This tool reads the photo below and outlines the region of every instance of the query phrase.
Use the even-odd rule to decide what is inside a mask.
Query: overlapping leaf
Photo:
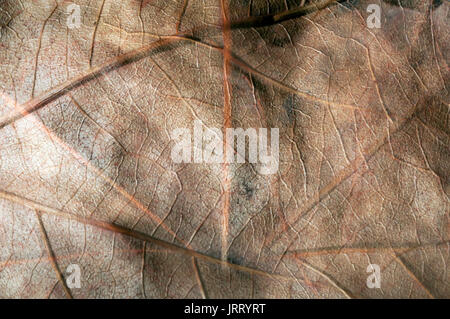
[[[79,1],[83,23],[77,30],[66,27],[68,1],[6,1],[1,2],[0,94],[0,297],[26,297],[239,298],[449,297],[449,129],[448,62],[449,40],[448,2],[424,1],[377,1],[382,10],[381,29],[369,29],[366,23],[368,1],[215,1]],[[260,175],[253,164],[175,164],[171,158],[171,132],[177,128],[191,128],[195,119],[205,126],[223,129],[229,127],[280,128],[280,165],[276,175]],[[65,284],[67,266],[78,263],[82,274],[82,287],[71,289]],[[367,265],[378,264],[382,270],[380,290],[366,287]]]

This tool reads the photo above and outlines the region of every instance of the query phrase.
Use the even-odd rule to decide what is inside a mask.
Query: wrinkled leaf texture
[[[0,298],[450,298],[449,245],[450,146],[449,69],[449,2],[417,0],[296,1],[292,0],[73,0],[81,9],[81,27],[67,28],[67,6],[73,2],[58,0],[1,0],[0,5]],[[261,176],[252,164],[175,164],[169,156],[173,143],[169,134],[176,128],[191,128],[195,119],[209,127],[280,128],[280,162],[277,174]],[[381,266],[381,289],[369,289],[366,284],[368,264]],[[367,28],[367,6],[373,2],[381,7],[381,28]],[[70,263],[81,267],[81,288],[69,288],[65,282]]]

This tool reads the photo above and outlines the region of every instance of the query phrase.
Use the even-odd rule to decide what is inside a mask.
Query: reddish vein
[[[222,261],[227,259],[229,225],[230,203],[230,188],[231,184],[230,177],[230,168],[226,160],[229,151],[226,130],[231,127],[231,115],[232,111],[231,98],[231,87],[229,83],[231,54],[231,41],[232,43],[230,25],[228,18],[228,5],[226,4],[226,0],[221,0],[221,6],[223,26],[222,31],[224,44],[223,53],[223,80],[224,102],[224,118],[223,122],[224,150],[223,179],[224,194],[223,197],[223,209],[222,248]]]

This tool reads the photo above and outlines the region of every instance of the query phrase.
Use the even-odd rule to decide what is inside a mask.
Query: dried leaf
[[[406,0],[396,1],[192,0],[165,1],[7,0],[0,2],[0,297],[33,298],[409,298],[450,297],[449,247],[450,143],[449,68],[449,3],[445,1]],[[192,130],[195,120],[210,128],[279,128],[279,165],[276,174],[263,175],[253,163],[176,163],[171,159],[172,133],[177,127]],[[368,287],[368,265],[380,266],[380,289]],[[380,28],[369,28],[370,4],[381,8]],[[74,287],[72,280],[74,265],[79,266],[81,287]]]

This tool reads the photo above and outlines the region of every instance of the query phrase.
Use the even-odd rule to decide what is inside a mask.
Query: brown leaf
[[[411,298],[450,297],[449,247],[450,141],[448,2],[418,0],[374,2],[381,7],[381,28],[367,27],[369,1],[185,0],[74,1],[80,8],[81,25],[68,27],[72,2],[59,0],[19,1],[7,0],[0,2],[0,297],[28,298]],[[195,120],[210,128],[280,128],[278,172],[264,176],[253,163],[175,163],[170,156],[174,143],[171,134],[176,128],[192,129]],[[381,287],[373,290],[366,285],[370,263],[381,268]],[[68,284],[70,264],[81,268],[81,288]]]

